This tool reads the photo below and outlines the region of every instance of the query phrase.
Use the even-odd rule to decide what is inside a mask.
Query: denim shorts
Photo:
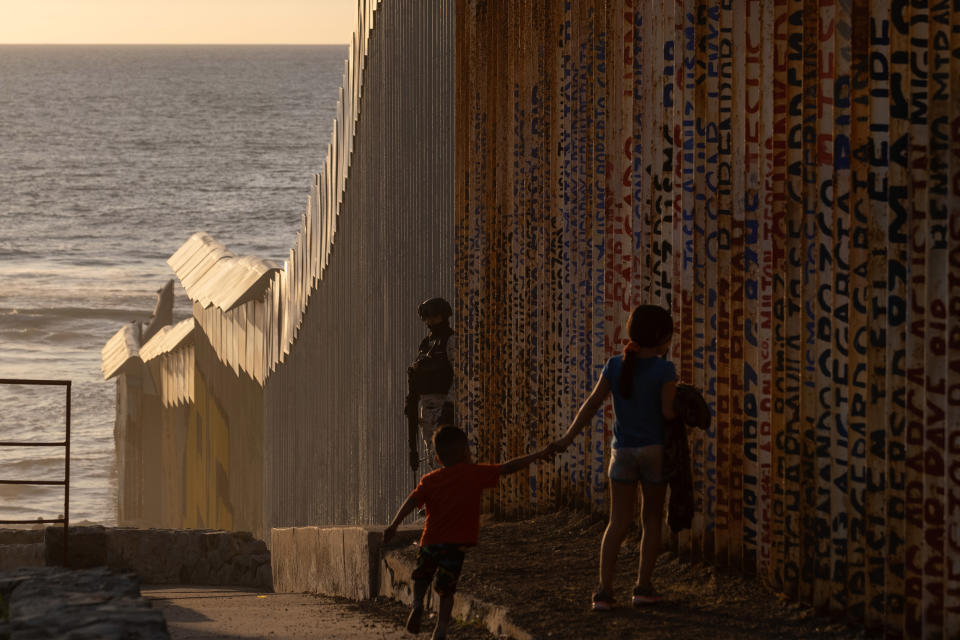
[[[664,445],[650,445],[641,447],[624,447],[612,449],[612,453],[608,473],[611,480],[622,482],[638,482],[656,484],[663,484],[662,467]]]

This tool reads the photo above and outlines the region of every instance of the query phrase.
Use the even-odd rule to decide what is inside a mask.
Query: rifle
[[[417,443],[419,423],[419,404],[420,394],[416,387],[414,372],[412,367],[407,369],[408,387],[408,392],[405,400],[404,409],[404,413],[407,417],[408,431],[409,465],[414,472],[418,471],[420,461],[418,451]]]

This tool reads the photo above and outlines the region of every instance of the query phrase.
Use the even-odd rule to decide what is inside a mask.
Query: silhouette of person
[[[404,412],[408,419],[409,464],[412,470],[419,471],[418,437],[423,443],[427,465],[434,469],[436,456],[433,447],[433,433],[441,426],[453,424],[454,414],[453,394],[455,378],[453,366],[456,355],[456,334],[449,324],[453,309],[444,298],[436,297],[423,301],[418,308],[419,315],[430,332],[420,343],[416,358],[408,369],[408,393],[405,404]]]

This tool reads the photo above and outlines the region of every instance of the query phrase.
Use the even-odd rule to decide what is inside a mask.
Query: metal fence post
[[[50,486],[62,485],[64,489],[64,512],[62,517],[49,519],[40,518],[33,520],[0,520],[0,524],[25,524],[46,523],[57,524],[62,523],[64,527],[63,556],[64,567],[68,565],[69,509],[69,488],[71,401],[72,381],[66,380],[7,379],[0,379],[0,384],[7,385],[24,385],[65,386],[66,390],[65,405],[65,439],[61,442],[40,442],[0,441],[0,446],[7,447],[65,447],[64,480],[36,480],[0,479],[0,484]]]

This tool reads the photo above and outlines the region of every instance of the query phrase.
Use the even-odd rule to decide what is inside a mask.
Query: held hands
[[[552,458],[554,454],[554,450],[552,448],[552,443],[535,452],[535,459],[540,460],[544,460]]]
[[[558,447],[556,441],[552,442],[543,448],[539,450],[536,454],[537,459],[552,459],[556,453],[562,451],[562,448]]]
[[[557,452],[561,452],[566,448],[566,444],[560,445],[562,439],[550,443],[532,454],[534,460],[549,460],[553,458]]]
[[[565,451],[572,441],[572,438],[562,437],[549,444],[548,447],[553,453],[561,453]]]

